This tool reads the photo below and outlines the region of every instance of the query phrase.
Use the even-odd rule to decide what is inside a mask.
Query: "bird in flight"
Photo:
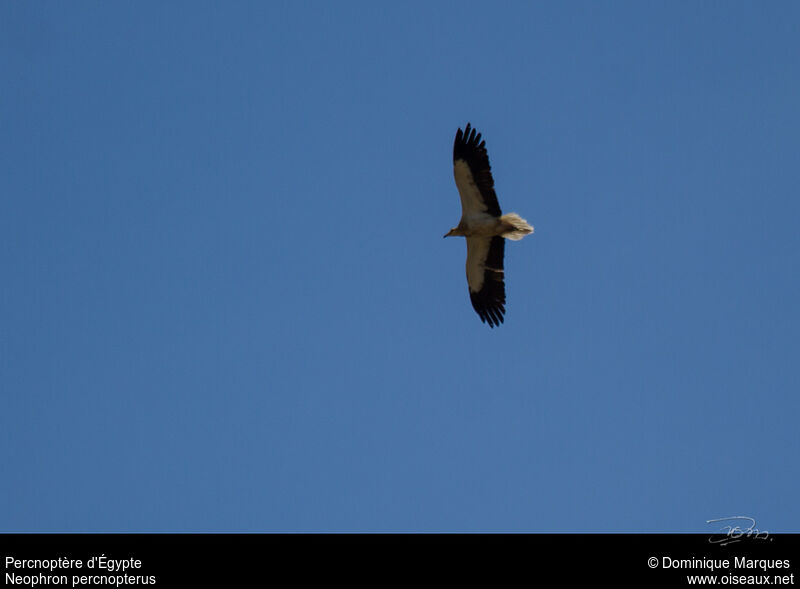
[[[459,224],[444,236],[465,236],[467,245],[466,273],[471,303],[481,319],[492,328],[503,323],[505,314],[504,255],[505,239],[518,240],[533,232],[534,228],[516,213],[502,215],[495,192],[487,151],[479,133],[468,123],[464,131],[459,128],[456,134],[453,149],[454,175],[462,206],[462,216]]]

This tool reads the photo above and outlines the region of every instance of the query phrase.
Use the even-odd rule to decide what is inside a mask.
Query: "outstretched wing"
[[[493,216],[501,216],[501,211],[494,189],[494,184],[485,143],[481,138],[481,134],[476,132],[468,123],[464,132],[459,128],[456,134],[453,152],[455,181],[461,198],[462,208],[462,215],[467,217],[477,213],[487,213]]]
[[[483,322],[488,322],[491,328],[503,322],[505,310],[505,295],[503,262],[505,239],[495,235],[494,237],[467,237],[467,256],[466,269],[470,298],[473,306]]]

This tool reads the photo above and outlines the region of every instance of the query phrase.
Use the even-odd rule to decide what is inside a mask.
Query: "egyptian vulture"
[[[462,207],[462,216],[458,225],[443,236],[466,236],[467,248],[466,273],[471,302],[480,319],[491,327],[498,326],[504,321],[505,305],[504,267],[503,263],[505,239],[518,240],[534,231],[533,227],[515,213],[502,215],[494,189],[494,184],[485,143],[468,122],[464,131],[459,128],[455,137],[453,152],[455,182],[460,196]]]

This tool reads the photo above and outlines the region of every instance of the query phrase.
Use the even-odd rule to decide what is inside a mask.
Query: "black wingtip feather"
[[[486,266],[483,286],[479,292],[469,292],[472,305],[484,324],[488,323],[490,327],[498,326],[504,322],[506,296],[505,291],[503,264],[505,239],[496,235],[493,239],[485,262]]]
[[[459,127],[454,141],[453,152],[453,161],[462,160],[466,162],[479,189],[489,214],[496,216],[502,215],[494,188],[494,183],[487,151],[481,134],[467,122],[464,132]]]

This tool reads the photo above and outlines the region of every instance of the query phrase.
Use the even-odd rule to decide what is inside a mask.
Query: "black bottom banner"
[[[143,586],[180,587],[195,583],[235,583],[329,579],[382,581],[387,580],[522,580],[536,583],[609,582],[668,583],[672,586],[711,585],[794,585],[800,556],[800,534],[768,534],[755,535],[642,534],[0,534],[4,587],[34,587]]]

